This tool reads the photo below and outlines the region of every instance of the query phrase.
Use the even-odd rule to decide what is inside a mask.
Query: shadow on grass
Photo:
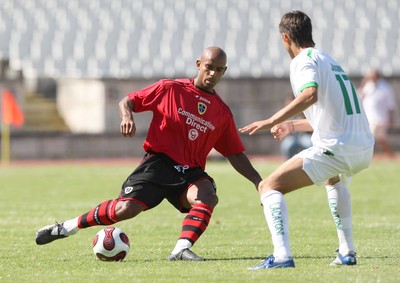
[[[206,261],[233,261],[250,260],[261,260],[265,259],[265,256],[261,256],[263,257],[245,257],[229,258],[206,258]]]
[[[263,260],[268,256],[255,256],[253,257],[246,257],[226,258],[206,258],[206,261],[227,261],[246,260]],[[294,259],[333,259],[336,257],[334,256],[294,256]],[[378,256],[357,256],[358,259],[385,259],[396,258],[398,257]]]

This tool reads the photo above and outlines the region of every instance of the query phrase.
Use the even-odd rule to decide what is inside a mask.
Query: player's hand
[[[278,124],[271,128],[271,133],[276,141],[281,141],[293,131],[292,125],[291,121],[286,121],[279,124]]]
[[[123,118],[120,125],[120,130],[121,134],[125,137],[131,137],[135,135],[136,129],[135,122],[130,118]]]
[[[252,135],[260,131],[266,131],[270,130],[273,125],[268,121],[270,120],[261,120],[263,121],[259,121],[253,122],[253,123],[242,128],[238,128],[241,133],[247,133],[250,135]]]

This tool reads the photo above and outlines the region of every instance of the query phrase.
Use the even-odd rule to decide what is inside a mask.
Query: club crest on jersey
[[[205,104],[202,102],[198,102],[198,111],[200,115],[202,115],[206,112],[207,108],[206,104]]]

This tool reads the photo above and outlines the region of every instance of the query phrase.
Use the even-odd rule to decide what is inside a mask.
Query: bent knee
[[[211,200],[210,204],[207,205],[214,207],[213,208],[218,204],[219,200],[218,196],[215,194],[214,194],[212,198],[211,199]]]
[[[145,207],[139,203],[133,200],[122,200],[117,203],[115,210],[116,215],[119,219],[123,220],[132,218],[136,216],[145,209]]]
[[[269,182],[268,178],[263,180],[259,183],[258,188],[258,190],[260,194],[267,192],[267,191],[272,189],[271,186],[270,182]]]
[[[211,194],[204,195],[200,198],[195,199],[193,203],[192,202],[192,206],[196,204],[197,203],[202,203],[214,208],[218,203],[219,200],[217,195],[214,193],[209,193]]]
[[[265,179],[259,183],[258,190],[260,196],[267,192],[272,190],[282,192],[280,193],[285,194],[288,192],[286,187],[284,186],[276,180],[271,179],[267,178],[268,179]]]
[[[326,185],[333,185],[340,181],[340,177],[339,176],[335,176],[335,177],[329,179],[326,183]]]

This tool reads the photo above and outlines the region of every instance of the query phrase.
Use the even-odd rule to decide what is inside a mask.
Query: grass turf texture
[[[91,245],[94,236],[101,227],[94,227],[83,230],[71,237],[43,246],[37,246],[34,240],[36,230],[42,226],[74,217],[90,209],[104,200],[116,198],[123,180],[137,164],[60,164],[29,166],[18,165],[0,169],[0,251],[0,282],[211,282],[398,282],[400,274],[400,217],[399,162],[374,160],[370,168],[353,178],[351,190],[353,207],[354,235],[358,258],[358,265],[354,267],[332,267],[328,265],[336,257],[337,239],[334,224],[329,212],[325,190],[313,186],[286,195],[289,211],[291,242],[296,265],[294,269],[247,271],[248,267],[255,265],[272,252],[269,233],[256,192],[252,184],[242,177],[225,161],[208,162],[207,171],[216,180],[220,200],[206,232],[194,246],[193,251],[206,258],[207,262],[169,262],[165,259],[174,246],[180,231],[183,216],[165,201],[158,207],[142,214],[134,219],[115,224],[129,235],[131,242],[131,250],[124,262],[102,262],[96,259],[92,252]],[[278,166],[280,162],[255,159],[254,164],[264,177]]]

